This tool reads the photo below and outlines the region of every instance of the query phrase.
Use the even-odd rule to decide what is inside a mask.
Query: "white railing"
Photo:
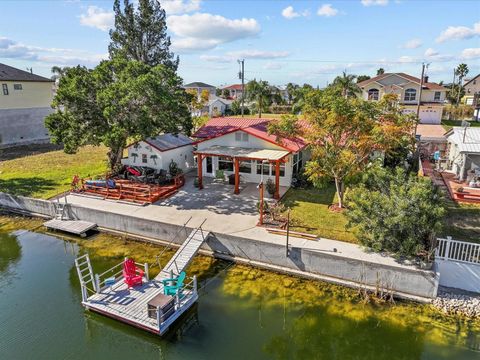
[[[445,238],[447,239],[439,238],[437,240],[437,246],[435,252],[435,257],[438,259],[455,261],[476,264],[480,264],[480,244],[460,241],[454,240],[449,237]]]

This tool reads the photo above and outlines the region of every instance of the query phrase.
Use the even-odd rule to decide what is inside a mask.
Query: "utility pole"
[[[420,108],[422,92],[423,91],[424,79],[425,70],[426,66],[425,63],[422,63],[421,81],[420,86],[419,97],[418,101],[416,114],[417,118],[417,124],[419,120],[419,118]]]
[[[241,79],[242,83],[242,89],[241,108],[241,116],[244,117],[244,103],[245,93],[244,74],[244,59],[240,60],[238,60],[239,65],[240,63],[241,68],[239,74],[239,79]]]

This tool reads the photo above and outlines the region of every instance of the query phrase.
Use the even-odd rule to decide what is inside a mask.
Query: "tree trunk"
[[[110,168],[111,171],[115,171],[115,170],[120,168],[121,164],[121,158],[122,160],[124,146],[119,146],[117,147],[111,147],[110,150],[107,155],[108,155],[109,164]]]
[[[457,95],[456,106],[457,108],[459,105],[460,97],[461,87],[462,77],[459,77],[459,82],[457,91]]]
[[[343,181],[338,178],[335,178],[335,183],[336,189],[338,196],[339,201],[338,204],[339,208],[343,208],[344,192],[344,186]]]

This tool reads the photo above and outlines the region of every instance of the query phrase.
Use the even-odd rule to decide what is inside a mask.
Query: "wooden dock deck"
[[[85,238],[87,232],[97,227],[97,224],[92,222],[76,220],[69,220],[53,219],[44,223],[44,226],[48,229],[61,231],[74,234]]]
[[[163,293],[163,286],[161,282],[156,280],[148,281],[145,278],[143,285],[128,289],[128,287],[121,279],[112,286],[103,289],[98,293],[91,296],[86,300],[81,303],[88,309],[100,313],[104,315],[121,321],[150,332],[161,335],[167,331],[170,325],[188,309],[192,305],[197,301],[198,297],[196,290],[184,290],[174,312],[163,322],[159,324],[156,318],[149,318],[146,304],[154,297],[159,294]]]
[[[206,238],[201,227],[193,230],[167,264],[153,280],[148,280],[148,264],[135,264],[139,267],[144,266],[143,285],[130,288],[125,284],[122,271],[123,262],[98,275],[93,273],[88,254],[83,255],[76,259],[75,263],[80,281],[82,293],[82,305],[88,309],[156,334],[161,335],[165,333],[173,322],[177,319],[196,302],[198,298],[196,277],[186,281],[181,290],[176,292],[175,296],[166,299],[173,305],[165,313],[161,310],[154,310],[156,316],[150,317],[148,313],[148,303],[160,294],[164,294],[164,290],[162,280],[180,274],[189,264]]]

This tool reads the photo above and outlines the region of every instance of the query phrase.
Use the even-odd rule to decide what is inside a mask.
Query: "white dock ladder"
[[[90,260],[88,254],[79,257],[75,259],[75,264],[80,282],[82,295],[82,300],[83,302],[87,301],[88,297],[88,290],[92,290],[91,291],[96,293],[97,287],[93,273]],[[87,284],[91,283],[93,289],[88,289]]]
[[[65,216],[65,211],[67,207],[68,203],[67,204],[67,199],[65,196],[65,203],[61,203],[59,199],[60,198],[57,198],[57,202],[55,204],[55,219],[60,220],[64,220]]]

